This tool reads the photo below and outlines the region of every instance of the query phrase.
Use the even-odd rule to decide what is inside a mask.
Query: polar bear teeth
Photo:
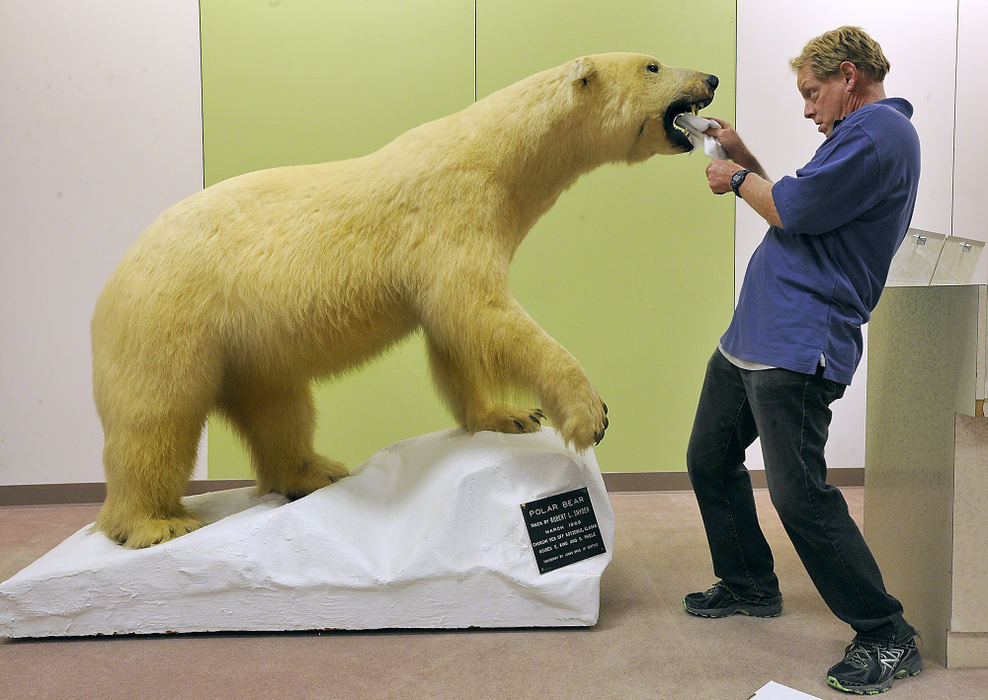
[[[672,123],[674,128],[678,131],[684,136],[688,138],[690,137],[690,133],[688,129],[684,126],[679,123],[678,118],[673,118]],[[695,104],[690,107],[691,114],[697,115],[699,111],[698,107]],[[685,110],[682,114],[686,114]]]

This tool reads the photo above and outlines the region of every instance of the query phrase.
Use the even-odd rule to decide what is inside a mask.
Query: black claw
[[[605,430],[609,427],[609,422],[606,416],[605,416],[603,421],[603,425]]]
[[[519,430],[524,430],[524,425],[520,422],[521,421],[515,420],[513,422]]]
[[[529,416],[532,421],[541,426],[541,422],[537,414],[532,414]]]

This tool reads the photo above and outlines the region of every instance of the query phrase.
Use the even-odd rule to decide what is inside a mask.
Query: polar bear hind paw
[[[280,493],[290,499],[299,499],[349,476],[349,472],[343,464],[319,455],[311,455],[288,473],[278,475],[274,483],[268,483],[261,479],[257,482],[261,493],[266,493],[272,491]]]
[[[136,518],[126,524],[119,522],[113,525],[102,525],[97,522],[97,527],[115,542],[129,549],[141,549],[165,542],[200,528],[203,524],[199,519],[187,512],[183,512],[164,518]]]

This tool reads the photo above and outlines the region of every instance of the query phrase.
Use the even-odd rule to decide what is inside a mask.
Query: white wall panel
[[[165,207],[202,187],[198,12],[197,0],[92,0],[82,3],[65,0],[5,0],[0,6],[0,110],[4,120],[0,136],[0,451],[0,485],[102,481],[102,434],[92,402],[89,320],[101,287],[132,241]]]
[[[988,113],[988,52],[985,42],[985,30],[988,26],[988,4],[982,0],[961,0],[959,10],[956,83],[957,91],[955,141],[953,234],[962,237],[988,241],[988,195],[986,191],[985,158],[988,153],[988,130],[985,124]],[[982,251],[975,282],[988,282],[988,252]]]
[[[951,217],[952,129],[953,120],[956,7],[951,3],[905,5],[895,0],[839,0],[811,6],[786,0],[738,0],[738,47],[737,130],[773,180],[792,173],[807,162],[823,139],[813,123],[802,117],[803,104],[795,86],[795,75],[787,61],[800,53],[807,40],[842,25],[860,25],[880,43],[892,66],[885,82],[887,95],[907,98],[915,108],[913,122],[919,133],[923,149],[923,171],[913,226],[949,234]],[[844,398],[836,404],[827,456],[831,467],[863,467],[866,356]],[[736,291],[740,286],[750,256],[768,226],[743,203],[738,203],[736,226]],[[758,446],[749,451],[748,467],[763,467]]]

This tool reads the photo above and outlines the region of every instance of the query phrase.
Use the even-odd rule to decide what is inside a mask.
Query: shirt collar
[[[913,112],[913,107],[908,101],[902,98],[886,98],[865,105],[843,117],[834,121],[833,130],[834,131],[851,116],[869,108],[872,105],[878,106],[879,105],[890,107],[901,113],[906,117],[911,119]]]

